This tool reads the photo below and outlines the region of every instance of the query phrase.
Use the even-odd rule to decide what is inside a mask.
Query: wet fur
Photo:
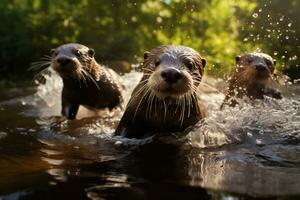
[[[272,57],[266,54],[262,53],[248,53],[250,54],[245,54],[236,58],[237,65],[235,71],[228,81],[228,88],[225,97],[224,101],[221,107],[222,109],[225,105],[234,106],[237,104],[237,98],[247,97],[251,99],[263,99],[266,95],[277,99],[281,99],[282,97],[281,93],[277,90],[270,87],[274,71],[274,67],[276,62]],[[257,65],[260,64],[267,67],[267,70],[264,72],[260,72],[256,70],[255,65]]]
[[[203,75],[203,71],[205,64],[205,60],[201,58],[199,54],[195,51],[193,49],[181,46],[171,46],[167,45],[156,48],[149,52],[145,53],[145,59],[143,65],[143,77],[133,92],[130,99],[124,114],[115,133],[116,135],[120,135],[131,138],[141,138],[152,135],[155,133],[165,133],[182,131],[191,125],[193,125],[206,116],[206,113],[204,107],[201,103],[196,91]],[[164,89],[164,84],[160,78],[160,67],[154,65],[158,58],[163,55],[172,56],[181,62],[185,59],[191,59],[195,65],[195,69],[188,71],[184,66],[180,69],[184,76],[183,82],[188,84],[183,84],[175,85],[174,89],[178,89],[178,91],[174,90],[172,94],[169,94],[163,91],[161,93],[159,89]],[[182,93],[181,89],[188,92]]]
[[[59,74],[63,81],[62,98],[62,115],[70,119],[75,119],[79,106],[82,105],[89,109],[102,109],[106,108],[113,109],[122,104],[123,100],[121,91],[123,86],[120,81],[120,79],[114,71],[98,64],[94,58],[94,51],[84,45],[71,43],[69,44],[62,45],[56,49],[52,50],[52,55],[48,62],[53,69]],[[60,65],[57,60],[59,57],[65,57],[71,59],[72,63],[66,66]],[[47,68],[40,73],[40,74],[47,69]]]

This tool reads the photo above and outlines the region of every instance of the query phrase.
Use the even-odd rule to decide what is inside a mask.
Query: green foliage
[[[73,0],[1,0],[0,5],[0,19],[2,23],[0,27],[0,45],[2,49],[0,53],[0,76],[8,78],[8,75],[23,75],[31,62],[48,53],[50,49],[54,48],[64,43],[73,42],[82,43],[95,49],[97,60],[101,61],[110,60],[125,60],[136,63],[145,51],[162,44],[178,44],[190,46],[199,51],[207,60],[206,72],[212,75],[223,76],[229,73],[234,65],[234,57],[238,54],[248,51],[252,51],[259,47],[268,52],[276,49],[280,55],[287,50],[292,54],[298,50],[291,44],[286,44],[284,48],[279,48],[283,43],[275,43],[270,40],[245,41],[245,38],[249,38],[249,34],[262,34],[258,24],[264,23],[263,17],[254,20],[258,26],[248,26],[253,20],[252,14],[264,3],[260,1],[248,0],[164,0],[160,1],[154,0]],[[296,9],[298,1],[285,2],[278,0],[274,0],[274,5],[270,6],[270,10],[263,15],[277,13],[280,7],[288,10],[285,14],[291,20],[296,19]],[[283,31],[287,26],[281,26],[277,28]]]

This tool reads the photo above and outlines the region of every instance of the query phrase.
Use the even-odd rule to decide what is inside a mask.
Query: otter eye
[[[273,63],[269,60],[266,60],[266,64],[269,66],[273,65],[271,64]]]
[[[160,65],[161,61],[160,63],[160,60],[157,60],[155,63],[155,65],[156,67]]]
[[[81,52],[78,50],[77,49],[74,53],[76,57],[77,55],[77,57],[81,56]]]
[[[183,63],[185,64],[185,66],[190,70],[194,69],[194,63],[191,61],[187,61]]]
[[[253,59],[252,58],[248,58],[247,61],[248,64],[252,63]]]

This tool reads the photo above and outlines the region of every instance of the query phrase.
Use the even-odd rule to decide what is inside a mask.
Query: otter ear
[[[276,66],[277,61],[274,59],[273,60],[273,65]]]
[[[241,56],[236,56],[236,58],[235,59],[237,64],[240,62],[241,58]]]
[[[89,49],[88,51],[88,55],[93,58],[95,54],[95,53],[94,49]]]
[[[203,58],[201,59],[202,63],[202,64],[203,69],[206,65],[206,60]]]
[[[144,54],[144,60],[145,60],[149,57],[150,53],[149,51],[145,51]]]

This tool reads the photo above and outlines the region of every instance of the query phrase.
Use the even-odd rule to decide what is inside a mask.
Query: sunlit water
[[[62,199],[207,199],[220,199],[252,197],[275,197],[280,196],[296,198],[300,196],[300,107],[299,86],[290,86],[284,89],[285,99],[279,100],[267,99],[263,101],[245,102],[234,108],[218,109],[225,95],[203,83],[199,92],[210,116],[184,133],[138,140],[112,136],[122,113],[121,108],[110,112],[106,109],[96,114],[81,108],[77,120],[67,121],[60,118],[60,97],[62,82],[56,74],[47,77],[47,83],[36,88],[11,89],[1,94],[0,111],[0,194],[0,199]],[[141,74],[137,72],[132,72],[122,77],[127,88],[124,92],[127,101]],[[213,86],[222,85],[221,81],[206,79],[207,83]]]

